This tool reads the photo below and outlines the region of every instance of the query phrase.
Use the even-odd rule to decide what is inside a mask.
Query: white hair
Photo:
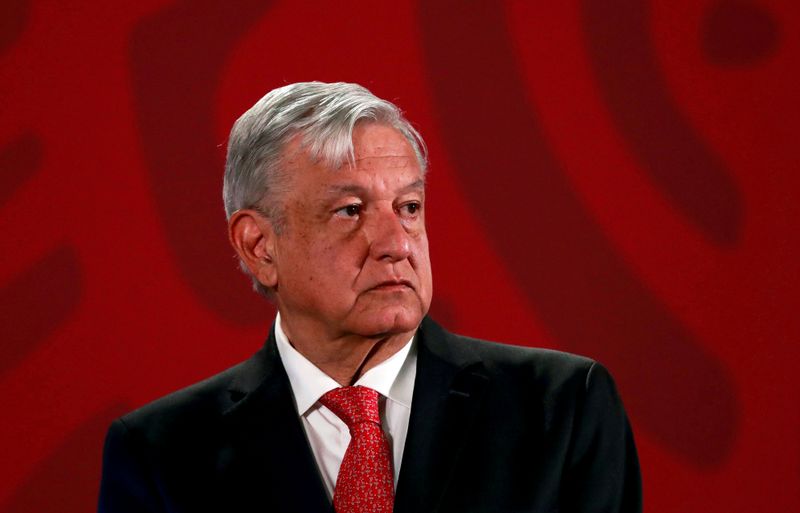
[[[255,209],[270,219],[278,234],[285,228],[284,209],[279,195],[285,187],[283,159],[286,146],[298,135],[301,139],[301,146],[314,162],[323,162],[335,170],[346,162],[354,165],[353,130],[358,122],[372,121],[393,127],[407,139],[416,155],[424,177],[427,168],[427,149],[420,135],[394,104],[379,98],[359,84],[343,83],[304,82],[287,85],[270,91],[246,112],[234,123],[229,138],[223,188],[223,199],[228,219],[238,210],[249,208]],[[255,290],[269,297],[271,293],[251,275]],[[242,269],[250,274],[244,263],[240,262]]]

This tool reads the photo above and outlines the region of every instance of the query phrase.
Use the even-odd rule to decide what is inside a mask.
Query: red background
[[[789,511],[800,499],[800,411],[794,370],[798,359],[798,212],[800,12],[793,1],[694,0],[530,2],[422,1],[316,3],[249,1],[33,2],[5,0],[0,15],[0,412],[0,508],[10,513],[34,511],[86,511],[94,508],[103,434],[112,417],[245,359],[261,345],[274,310],[250,291],[227,247],[220,191],[226,134],[235,118],[271,88],[299,80],[356,81],[400,105],[425,136],[431,155],[428,214],[435,287],[433,315],[454,331],[520,345],[537,345],[582,353],[603,361],[615,375],[635,429],[642,464],[646,511]]]

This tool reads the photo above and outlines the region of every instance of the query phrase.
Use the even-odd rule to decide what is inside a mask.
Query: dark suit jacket
[[[425,318],[418,333],[418,365],[409,428],[396,494],[395,513],[445,512],[640,512],[641,490],[637,457],[629,424],[609,373],[601,365],[586,358],[559,352],[495,344],[454,335]],[[289,382],[271,334],[263,349],[248,360],[216,376],[154,402],[113,422],[106,438],[99,507],[101,512],[191,512],[195,511],[332,512],[292,398]]]

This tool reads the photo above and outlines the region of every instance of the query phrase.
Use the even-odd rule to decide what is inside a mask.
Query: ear
[[[272,289],[277,283],[277,270],[274,257],[276,236],[271,222],[263,215],[252,209],[243,209],[235,212],[230,218],[228,225],[228,233],[230,242],[242,261],[261,284]]]

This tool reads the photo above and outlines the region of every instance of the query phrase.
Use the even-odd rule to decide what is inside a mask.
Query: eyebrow
[[[424,191],[425,187],[424,179],[420,178],[402,188],[399,192],[403,194],[414,191]]]
[[[331,196],[343,194],[352,194],[357,196],[361,196],[365,194],[366,190],[364,187],[354,184],[344,184],[342,185],[333,185],[327,188],[327,194]],[[425,186],[425,183],[423,179],[418,179],[401,188],[398,192],[400,194],[405,194],[414,191],[424,190]]]

